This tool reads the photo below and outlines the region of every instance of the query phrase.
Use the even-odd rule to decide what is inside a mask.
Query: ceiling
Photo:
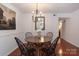
[[[70,13],[75,11],[79,9],[79,3],[38,3],[38,7],[39,11],[43,12],[44,13]],[[34,3],[10,3],[24,13],[32,13],[32,11],[36,9],[36,4]]]

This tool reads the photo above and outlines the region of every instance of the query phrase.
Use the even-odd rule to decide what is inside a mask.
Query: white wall
[[[46,35],[47,32],[52,32],[54,34],[53,39],[55,39],[58,35],[58,27],[57,29],[58,25],[58,19],[55,15],[54,17],[53,14],[45,14],[45,30],[43,31],[42,32],[43,35]],[[35,30],[35,24],[32,20],[32,14],[25,14],[22,16],[23,18],[24,29],[23,27],[24,31],[23,29],[24,33],[28,32],[32,32],[34,34],[32,35],[37,35],[37,32]]]
[[[0,30],[0,34],[1,32],[0,37],[0,55],[7,55],[13,51],[13,50],[17,48],[17,45],[14,39],[15,36],[20,37],[18,38],[22,39],[23,42],[24,40],[23,41],[26,31],[27,32],[31,32],[34,34],[32,35],[37,35],[37,32],[35,30],[35,25],[33,21],[32,20],[32,15],[30,14],[24,14],[22,13],[16,8],[10,4],[6,3],[8,4],[2,4],[15,11],[16,11],[16,30]],[[45,14],[45,31],[42,31],[43,36],[44,35],[48,32],[51,31],[49,32],[53,32],[54,36],[53,37],[54,40],[58,35],[58,27],[57,29],[58,25],[58,20],[57,22],[58,18],[58,17],[52,15],[54,14]]]
[[[76,11],[72,13],[71,14],[70,19],[67,19],[65,23],[64,38],[65,40],[78,47],[79,47],[79,10]]]
[[[10,4],[6,3],[2,4],[13,10],[16,12],[16,30],[0,30],[0,55],[7,55],[13,51],[17,46],[17,45],[14,39],[15,36],[20,37],[18,38],[23,39],[22,28],[23,27],[21,23],[22,23],[22,18],[21,17],[22,13],[19,12],[18,9],[17,9]]]

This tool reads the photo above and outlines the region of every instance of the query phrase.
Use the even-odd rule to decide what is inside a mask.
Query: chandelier
[[[32,11],[32,19],[35,23],[36,18],[35,20],[35,17],[39,17],[44,16],[41,11],[38,10],[38,3],[36,3],[36,9]]]

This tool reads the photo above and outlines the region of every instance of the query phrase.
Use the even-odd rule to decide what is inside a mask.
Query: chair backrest
[[[46,36],[50,37],[52,40],[53,34],[52,32],[48,32]]]
[[[25,34],[25,38],[32,37],[33,36],[31,32],[26,32]]]
[[[22,55],[28,55],[27,52],[27,50],[25,46],[21,40],[19,40],[16,36],[15,39],[17,43]]]
[[[59,37],[58,37],[52,42],[51,47],[54,49],[56,49],[57,43],[59,39]]]

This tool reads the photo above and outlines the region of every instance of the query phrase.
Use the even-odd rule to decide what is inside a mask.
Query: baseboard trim
[[[70,41],[63,39],[64,40],[70,44],[76,47],[77,48],[79,48],[78,46],[74,44]]]
[[[7,52],[7,56],[8,56],[15,51],[18,47],[16,47],[8,53]]]

